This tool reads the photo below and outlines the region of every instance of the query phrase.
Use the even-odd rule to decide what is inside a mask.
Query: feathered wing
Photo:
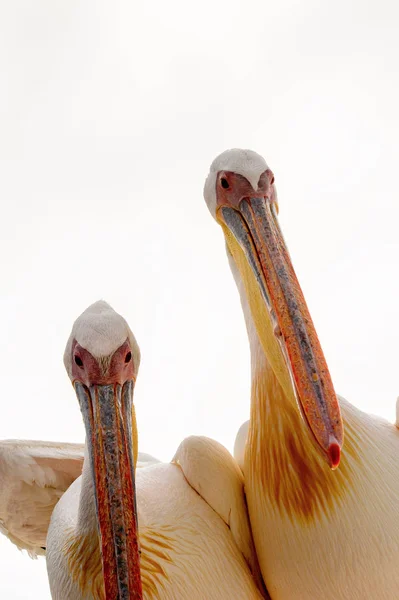
[[[138,452],[138,457],[137,461],[136,468],[144,468],[150,466],[154,464],[159,464],[161,461],[149,454],[141,452]]]
[[[0,531],[5,535],[20,549],[26,549],[32,557],[45,553],[46,538],[51,515],[57,502],[75,479],[81,475],[84,457],[84,445],[78,444],[35,441],[6,440],[0,442]]]
[[[234,541],[244,556],[250,568],[257,585],[265,598],[269,598],[265,589],[254,547],[247,509],[243,475],[238,465],[226,448],[217,442],[206,437],[198,436],[192,436],[185,439],[178,448],[172,462],[180,466],[188,483],[215,511],[230,528]]]

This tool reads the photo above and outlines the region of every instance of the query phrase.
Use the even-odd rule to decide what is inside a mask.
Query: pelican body
[[[3,523],[3,532],[20,547],[26,547],[32,554],[45,552],[51,593],[54,600],[127,600],[154,599],[225,600],[233,598],[258,599],[267,597],[259,571],[249,525],[241,469],[223,446],[205,437],[189,437],[181,443],[171,463],[163,464],[148,455],[139,455],[133,393],[140,360],[139,348],[127,322],[102,300],[89,307],[75,322],[65,351],[64,362],[79,401],[86,430],[86,446],[66,446],[62,451],[57,444],[28,443],[29,453],[25,452],[24,467],[19,475],[9,468],[23,446],[17,442],[3,442],[0,446],[0,474],[13,491],[17,509],[10,511],[11,502],[0,503],[0,518]],[[50,481],[59,481],[59,492],[46,497],[45,490]],[[40,526],[35,533],[24,531],[21,522],[35,523],[40,517]],[[46,452],[45,460],[39,464],[41,452]],[[36,482],[32,474],[35,469],[40,476]],[[42,540],[48,526],[47,541]],[[49,523],[50,511],[55,506]]]
[[[380,419],[364,414],[335,393],[322,350],[278,223],[278,204],[273,175],[262,157],[250,150],[232,150],[219,155],[212,164],[204,189],[204,195],[210,211],[224,231],[229,262],[240,294],[251,350],[251,399],[250,420],[239,430],[234,453],[243,470],[251,525],[258,559],[265,583],[273,600],[354,600],[368,598],[393,600],[399,597],[399,433],[396,427]]]
[[[223,510],[223,519],[197,491],[202,487],[192,488],[179,464],[155,463],[137,470],[135,479],[137,494],[138,525],[141,554],[140,564],[143,598],[211,600],[226,600],[231,597],[254,599],[262,598],[243,554],[236,542],[231,530],[241,527],[239,511],[229,515],[228,501],[218,510]],[[93,483],[88,461],[85,461],[82,477],[75,481],[55,507],[47,539],[47,565],[52,596],[56,600],[104,599],[100,547],[97,531]],[[222,464],[227,459],[224,451],[207,439],[189,438],[179,447],[174,460],[181,460],[183,465],[187,466],[186,460],[194,460],[203,472],[208,463],[220,459]],[[239,529],[236,533],[243,549],[248,541]],[[85,493],[84,513],[82,511],[82,497]],[[223,491],[220,486],[215,492],[218,496]],[[233,505],[233,511],[241,508]]]

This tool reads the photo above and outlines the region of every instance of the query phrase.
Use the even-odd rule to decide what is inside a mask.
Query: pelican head
[[[75,322],[65,350],[64,363],[80,404],[86,430],[86,438],[94,485],[106,598],[142,598],[139,560],[135,489],[135,459],[133,449],[137,432],[132,425],[133,391],[140,360],[139,348],[133,335],[125,320],[106,303],[101,301],[90,306]]]
[[[261,156],[250,150],[233,149],[222,153],[213,161],[204,188],[204,196],[210,212],[223,229],[229,258],[237,270],[244,287],[246,297],[258,336],[267,358],[286,395],[294,397],[312,436],[331,467],[335,468],[339,465],[343,436],[343,426],[337,399],[322,350],[278,223],[278,205],[273,173]]]

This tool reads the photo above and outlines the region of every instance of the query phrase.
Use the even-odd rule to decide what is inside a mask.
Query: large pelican
[[[136,341],[125,320],[104,302],[96,302],[75,321],[64,355],[64,362],[79,401],[86,429],[86,443],[82,475],[74,481],[55,506],[47,536],[47,566],[52,597],[56,600],[107,600],[143,598],[206,600],[225,600],[233,598],[260,599],[264,596],[247,516],[242,473],[232,457],[221,445],[203,437],[189,437],[181,443],[171,464],[163,464],[150,457],[136,471],[137,431],[133,400],[133,390],[141,358]],[[136,526],[136,501],[139,531]],[[137,560],[140,545],[141,561]],[[53,469],[58,470],[54,460]]]
[[[235,453],[243,469],[250,518],[256,550],[264,579],[272,600],[352,600],[368,598],[395,600],[399,597],[399,432],[395,426],[358,410],[342,398],[337,400],[318,338],[293,268],[278,222],[278,207],[273,175],[262,157],[250,150],[229,150],[214,159],[205,185],[204,194],[209,210],[224,231],[229,262],[239,290],[250,343],[252,380],[250,419],[237,436]]]

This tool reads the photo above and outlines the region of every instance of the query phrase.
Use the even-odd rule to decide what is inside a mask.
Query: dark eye
[[[75,355],[74,358],[76,365],[78,365],[81,369],[83,366],[83,362],[81,358],[77,355]]]
[[[274,176],[272,173],[271,176],[270,185],[273,185],[275,180]]]
[[[229,188],[229,184],[226,178],[222,177],[220,181],[221,182],[221,186],[225,189],[228,189]]]
[[[129,363],[131,359],[132,355],[131,356],[131,352],[128,352],[126,355],[125,359],[125,363]]]

